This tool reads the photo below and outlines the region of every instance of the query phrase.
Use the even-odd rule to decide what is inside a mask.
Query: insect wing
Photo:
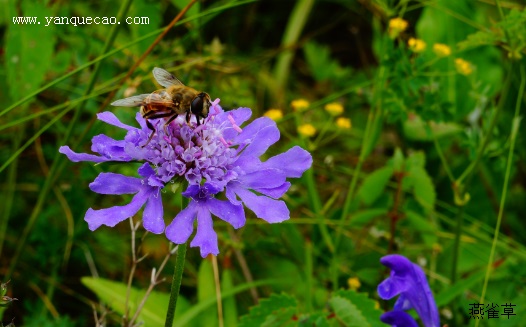
[[[174,103],[171,96],[163,89],[162,90],[158,90],[153,92],[154,93],[149,94],[145,102],[150,105],[159,106],[169,107],[173,107]]]
[[[135,96],[134,96],[123,99],[118,100],[111,103],[112,106],[127,107],[135,107],[144,105],[144,101],[151,95],[149,94],[143,94]]]
[[[172,74],[165,70],[161,68],[156,67],[153,69],[153,73],[154,77],[159,84],[164,87],[168,87],[172,85],[185,85],[180,81]]]

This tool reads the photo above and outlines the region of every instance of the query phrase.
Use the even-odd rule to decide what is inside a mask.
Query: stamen
[[[228,116],[228,119],[231,123],[234,129],[239,133],[243,132],[242,131],[242,130],[236,123],[232,115],[230,113]]]
[[[221,136],[220,135],[219,139],[223,145],[226,145],[224,146],[229,147],[229,145],[227,141]]]

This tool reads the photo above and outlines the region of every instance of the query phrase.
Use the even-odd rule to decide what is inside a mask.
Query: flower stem
[[[181,282],[184,269],[186,250],[187,250],[187,244],[183,243],[178,246],[177,250],[177,254],[175,266],[174,273],[172,280],[170,295],[166,319],[165,320],[165,327],[172,327],[174,319],[177,301],[180,289]],[[181,197],[181,211],[188,205],[188,199],[182,195],[182,193],[188,184],[183,182],[180,186],[180,190],[178,193]]]
[[[171,287],[170,296],[167,314],[165,322],[165,327],[172,327],[174,319],[176,306],[181,284],[184,267],[187,245],[188,244],[184,243],[179,245],[177,252],[177,256],[176,261],[174,273]]]
[[[490,140],[493,130],[496,125],[499,114],[505,105],[514,70],[514,65],[512,63],[508,72],[508,75],[496,110],[491,119],[490,123],[483,139],[477,151],[475,158],[461,175],[455,182],[455,197],[459,199],[463,202],[458,204],[458,211],[456,219],[457,223],[455,234],[453,258],[451,276],[451,281],[452,285],[456,281],[457,273],[457,264],[459,259],[460,245],[460,240],[462,232],[464,206],[467,202],[466,197],[467,192],[465,192],[473,174],[478,165],[481,160],[483,155]]]
[[[521,82],[517,98],[516,106],[512,125],[512,129],[510,139],[510,146],[507,163],[503,188],[495,230],[491,249],[487,267],[482,291],[480,303],[484,303],[488,283],[491,272],[500,230],[507,192],[510,174],[511,174],[511,167],[513,159],[513,154],[520,124],[520,119],[519,115],[520,111],[521,103],[524,94],[526,83],[526,73],[523,65],[520,70],[521,73]],[[478,319],[475,326],[479,325]]]

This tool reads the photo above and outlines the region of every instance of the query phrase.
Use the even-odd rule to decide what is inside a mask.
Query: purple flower
[[[312,156],[305,150],[296,146],[286,152],[271,158],[264,162],[260,161],[259,157],[273,144],[280,138],[279,131],[274,121],[266,117],[257,119],[246,127],[234,138],[233,143],[239,145],[238,149],[241,153],[232,166],[232,170],[236,172],[236,177],[230,180],[226,186],[226,196],[233,203],[239,204],[242,202],[259,217],[270,223],[276,223],[289,219],[289,211],[284,202],[278,199],[287,191],[291,184],[285,178],[298,178],[312,165]],[[253,190],[263,195],[257,195],[249,190]]]
[[[394,306],[394,310],[386,313],[382,315],[381,320],[386,323],[390,324],[394,327],[411,326],[417,326],[416,321],[404,311],[414,308],[417,312],[425,327],[440,327],[438,311],[434,299],[423,270],[418,266],[402,255],[393,254],[385,256],[380,260],[381,263],[391,269],[390,276],[379,285],[377,290],[380,297],[385,300],[389,300],[395,296],[400,295]]]
[[[244,211],[242,206],[233,204],[228,201],[217,200],[213,196],[219,192],[220,188],[206,182],[203,186],[193,185],[189,186],[183,195],[192,199],[188,206],[180,212],[166,229],[165,233],[168,239],[177,244],[181,244],[186,242],[193,231],[193,224],[197,217],[197,231],[195,236],[190,245],[192,247],[200,246],[200,253],[203,258],[210,254],[217,255],[219,252],[217,241],[217,236],[213,228],[211,213],[230,224],[236,229],[242,227],[245,223],[245,218]]]
[[[95,136],[92,140],[92,154],[74,152],[67,146],[63,146],[58,150],[74,162],[82,161],[101,162],[113,161],[130,162],[146,162],[139,171],[142,179],[102,172],[90,186],[93,191],[104,194],[137,193],[127,206],[97,210],[89,209],[85,219],[92,230],[104,225],[112,226],[133,215],[146,203],[143,218],[144,228],[155,233],[162,233],[164,226],[160,190],[169,182],[186,180],[190,187],[182,194],[192,199],[188,207],[182,210],[164,232],[170,240],[179,244],[187,241],[193,231],[193,222],[197,218],[197,232],[190,246],[200,246],[202,255],[218,254],[217,236],[213,229],[212,214],[228,222],[237,229],[246,223],[242,203],[260,218],[272,223],[281,222],[289,218],[290,214],[286,204],[279,198],[291,187],[286,178],[297,178],[313,164],[311,154],[299,147],[294,147],[288,151],[262,162],[260,158],[272,144],[279,140],[280,135],[276,124],[268,118],[259,118],[243,128],[239,127],[251,117],[251,109],[241,108],[227,112],[222,111],[218,99],[212,103],[209,115],[201,125],[197,126],[194,116],[189,126],[182,115],[165,127],[165,119],[149,120],[157,131],[148,143],[151,131],[139,113],[135,117],[141,128],[130,126],[122,123],[110,112],[98,113],[98,119],[127,131],[123,140],[115,140],[104,135]],[[217,200],[214,195],[224,192],[228,201]]]
[[[159,234],[164,231],[163,209],[160,190],[164,186],[158,179],[154,171],[148,163],[144,163],[137,171],[143,178],[135,178],[113,173],[101,173],[89,186],[92,191],[102,194],[110,194],[114,195],[127,194],[136,194],[128,205],[120,206],[116,206],[104,209],[96,210],[89,208],[85,216],[85,220],[88,224],[90,230],[94,230],[103,225],[113,227],[120,222],[135,215],[146,202],[146,206],[143,213],[143,224],[145,229],[153,233]]]

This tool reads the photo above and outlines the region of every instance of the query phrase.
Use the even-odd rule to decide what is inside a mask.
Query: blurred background
[[[378,258],[390,253],[401,253],[423,266],[439,307],[442,324],[465,326],[475,323],[469,313],[471,303],[515,303],[515,317],[480,321],[481,326],[520,326],[525,313],[526,247],[525,139],[520,127],[524,106],[526,15],[523,1],[478,0],[474,1],[438,0],[429,1],[357,0],[239,1],[137,0],[62,1],[2,0],[0,28],[0,282],[8,282],[6,295],[19,299],[0,310],[1,322],[25,326],[94,326],[96,320],[107,326],[123,325],[123,299],[132,264],[130,223],[90,231],[83,219],[87,209],[127,204],[132,196],[100,196],[87,187],[102,170],[134,175],[137,167],[118,164],[70,163],[57,149],[68,144],[74,151],[90,153],[90,139],[99,133],[122,139],[124,132],[96,120],[97,112],[112,111],[126,124],[135,125],[136,108],[109,107],[110,101],[159,89],[151,73],[154,66],[167,69],[187,85],[208,92],[226,110],[249,106],[253,118],[265,115],[277,121],[282,139],[268,150],[267,158],[298,144],[313,153],[313,168],[293,184],[284,199],[291,211],[291,220],[274,226],[256,219],[250,211],[246,227],[236,231],[216,219],[214,226],[219,236],[219,268],[223,297],[223,318],[218,319],[212,261],[201,258],[196,248],[188,249],[176,319],[176,326],[228,326],[263,325],[243,317],[258,303],[277,316],[267,326],[350,326],[330,297],[341,288],[360,295],[346,300],[374,326],[384,325],[372,319],[394,305],[377,299],[376,287],[387,275]],[[138,256],[149,255],[137,265],[133,279],[132,308],[136,307],[150,283],[151,269],[160,265],[170,248],[164,235],[145,234],[141,226],[134,235]],[[171,257],[161,275],[167,281],[156,286],[139,319],[147,326],[163,326],[175,259]],[[163,196],[166,223],[180,211],[180,194],[167,189]],[[106,18],[122,24],[79,24],[86,17]],[[155,40],[187,5],[188,12],[155,44]],[[36,17],[32,24],[19,17]],[[270,296],[276,308],[268,309]]]

